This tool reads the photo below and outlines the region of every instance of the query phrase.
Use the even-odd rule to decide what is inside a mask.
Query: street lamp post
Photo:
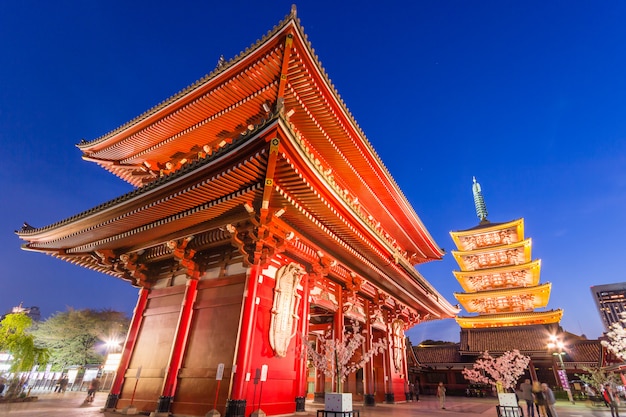
[[[552,355],[558,356],[559,361],[560,369],[557,370],[557,374],[559,377],[559,381],[561,386],[567,393],[569,401],[574,405],[574,402],[569,383],[563,359],[563,355],[565,355],[564,348],[564,343],[560,339],[553,335],[550,335],[550,340],[547,346],[549,351],[552,351]]]

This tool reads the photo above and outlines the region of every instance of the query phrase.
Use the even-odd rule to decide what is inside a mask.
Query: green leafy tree
[[[85,309],[81,310],[69,309],[69,311],[57,313],[41,323],[33,333],[38,341],[49,349],[51,353],[50,361],[53,366],[53,370],[60,370],[69,365],[82,365],[102,363],[106,352],[106,344],[111,341],[115,341],[121,344],[128,330],[129,320],[124,313],[110,310],[101,310]]]
[[[0,351],[7,352],[12,356],[10,371],[15,375],[14,380],[10,381],[7,396],[19,395],[17,374],[21,372],[29,371],[36,365],[45,365],[49,359],[49,351],[45,348],[36,345],[34,336],[27,331],[33,326],[32,319],[23,313],[9,314],[0,322]]]
[[[589,385],[595,389],[597,393],[602,393],[602,388],[606,383],[613,385],[617,384],[620,380],[619,376],[615,373],[602,368],[596,367],[589,367],[583,366],[582,370],[588,373],[584,374],[576,374],[583,382]]]

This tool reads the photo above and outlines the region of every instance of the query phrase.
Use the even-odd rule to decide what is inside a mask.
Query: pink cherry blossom
[[[496,387],[497,381],[501,383],[504,389],[515,388],[518,379],[523,375],[530,361],[530,357],[523,355],[517,350],[504,352],[504,354],[497,358],[492,357],[487,351],[483,352],[473,365],[473,369],[463,369],[462,373],[467,380],[476,383],[489,384]]]
[[[610,327],[606,335],[609,339],[609,341],[604,340],[600,343],[622,360],[626,360],[626,330],[624,326],[626,323],[626,312],[622,312],[618,314],[622,317],[618,322],[613,323]]]
[[[357,321],[352,321],[352,330],[344,330],[342,340],[333,338],[330,330],[323,335],[317,334],[317,344],[303,343],[305,351],[303,352],[311,362],[314,367],[335,381],[337,392],[341,392],[341,385],[349,374],[355,372],[369,362],[373,356],[384,351],[387,347],[382,339],[372,343],[371,349],[367,352],[363,351],[359,362],[354,362],[352,359],[357,350],[366,340],[360,331],[360,325]]]

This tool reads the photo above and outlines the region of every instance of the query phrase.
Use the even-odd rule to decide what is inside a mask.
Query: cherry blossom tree
[[[626,323],[626,312],[619,313],[621,317],[619,321],[612,324],[609,329],[606,335],[609,339],[609,341],[604,340],[600,343],[622,360],[626,360],[626,330],[624,326]]]
[[[499,382],[505,390],[515,387],[518,379],[523,375],[530,361],[530,357],[523,355],[518,350],[506,351],[505,353],[497,358],[492,357],[487,351],[483,352],[473,365],[473,369],[463,369],[462,372],[465,378],[474,383],[478,383],[489,384],[495,387]]]
[[[373,343],[370,350],[361,354],[358,362],[353,361],[354,354],[357,350],[366,340],[360,331],[360,324],[356,321],[352,321],[351,330],[345,329],[341,340],[332,337],[332,331],[328,330],[325,334],[317,334],[317,349],[314,344],[304,343],[305,352],[304,352],[315,368],[322,372],[328,377],[333,378],[336,389],[336,392],[342,392],[342,384],[350,373],[355,372],[369,362],[372,357],[384,351],[387,346],[381,339]]]

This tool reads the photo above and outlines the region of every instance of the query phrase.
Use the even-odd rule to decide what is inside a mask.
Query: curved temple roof
[[[364,271],[375,275],[388,274],[384,280],[387,290],[405,292],[404,298],[412,303],[422,303],[437,317],[451,317],[458,312],[414,268],[415,264],[441,258],[442,253],[350,114],[321,67],[293,11],[281,24],[235,59],[221,64],[212,73],[128,123],[97,139],[79,144],[85,159],[96,163],[139,188],[125,195],[65,220],[40,228],[25,225],[17,234],[27,242],[25,249],[42,251],[77,264],[117,276],[122,276],[110,263],[109,250],[115,254],[131,252],[164,256],[167,241],[202,234],[208,239],[224,240],[230,235],[224,231],[224,225],[244,221],[259,212],[283,213],[270,216],[283,233],[290,228],[301,234],[319,235],[318,241],[345,258],[348,254],[362,260]]]
[[[99,138],[78,144],[84,158],[94,162],[136,186],[141,186],[178,169],[184,165],[217,151],[236,138],[263,123],[274,113],[281,112],[311,150],[320,168],[329,175],[345,195],[395,239],[413,265],[440,258],[444,253],[431,236],[349,111],[319,62],[293,9],[291,14],[255,44],[230,61],[219,64],[216,69],[190,86],[122,126]]]

